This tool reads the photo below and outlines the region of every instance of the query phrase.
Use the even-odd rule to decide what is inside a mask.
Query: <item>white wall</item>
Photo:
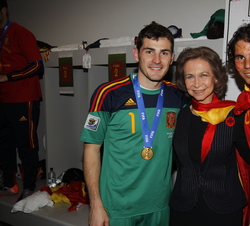
[[[217,10],[225,7],[225,0],[135,0],[76,0],[7,0],[9,5],[10,19],[20,24],[33,32],[37,39],[53,46],[65,45],[74,43],[80,43],[84,40],[90,44],[101,38],[112,38],[124,36],[137,36],[139,31],[153,20],[166,26],[175,25],[183,30],[183,38],[191,38],[190,33],[202,31],[213,13]],[[42,150],[42,142],[40,142],[40,158],[42,159],[45,154]],[[40,127],[42,136],[44,129],[42,126],[44,124],[41,120]]]
[[[63,45],[82,42],[82,40],[86,40],[89,44],[101,38],[111,38],[125,36],[136,36],[142,28],[153,20],[166,26],[175,25],[183,29],[183,37],[190,38],[190,32],[200,32],[209,20],[211,15],[217,10],[221,8],[225,8],[225,0],[153,0],[93,0],[89,1],[85,0],[8,0],[11,20],[19,23],[29,29],[36,35],[37,39],[52,45]]]

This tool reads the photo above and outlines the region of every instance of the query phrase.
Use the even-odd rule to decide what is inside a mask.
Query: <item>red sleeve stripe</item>
[[[104,96],[102,97],[98,106],[95,106],[98,108],[94,110],[99,111],[100,111],[103,103],[106,96],[109,92],[122,86],[124,86],[130,83],[130,81],[127,82],[122,84],[121,84],[111,88],[106,92],[102,95]]]
[[[95,96],[90,109],[90,112],[97,111],[98,111],[101,109],[103,102],[105,98],[109,92],[122,86],[126,85],[130,83],[130,79],[129,76],[126,76],[126,77],[119,80],[117,80],[114,82],[112,82],[106,83],[99,87],[99,88]]]
[[[165,85],[167,86],[171,86],[176,88],[178,87],[174,84],[168,81],[164,80]]]
[[[29,132],[30,144],[30,148],[34,149],[35,148],[36,148],[35,142],[34,141],[36,133],[36,131],[34,123],[32,119],[32,110],[33,106],[31,105],[33,105],[32,101],[29,101],[28,104],[28,114],[29,118],[28,116],[29,124]]]

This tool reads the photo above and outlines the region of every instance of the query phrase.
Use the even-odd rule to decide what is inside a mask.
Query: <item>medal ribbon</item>
[[[0,48],[2,45],[2,39],[6,33],[11,23],[11,22],[12,21],[8,20],[3,29],[0,39]]]
[[[148,147],[151,148],[152,146],[156,131],[159,123],[162,110],[163,106],[164,96],[163,97],[164,91],[163,86],[164,88],[164,83],[162,83],[160,92],[158,96],[158,98],[155,115],[153,121],[150,131],[149,132],[148,124],[145,107],[142,94],[140,89],[140,85],[138,80],[138,76],[135,76],[134,78],[133,85],[136,98],[141,121],[144,144],[144,147]]]
[[[12,21],[8,20],[3,29],[0,39],[0,49],[2,46],[2,40],[8,29],[11,23],[11,22]],[[3,64],[2,66],[1,52],[0,55],[0,73],[2,70]]]

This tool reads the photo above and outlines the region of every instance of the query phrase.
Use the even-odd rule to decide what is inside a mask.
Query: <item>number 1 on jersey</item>
[[[129,115],[131,116],[131,133],[135,133],[135,118],[134,113],[130,112],[129,111]]]

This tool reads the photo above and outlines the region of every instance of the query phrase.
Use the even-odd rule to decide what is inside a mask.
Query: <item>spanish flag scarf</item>
[[[249,226],[250,218],[250,169],[250,165],[245,162],[242,158],[237,151],[236,153],[237,157],[238,166],[240,174],[241,181],[245,192],[245,194],[249,204],[243,209],[243,214],[244,212],[243,219],[243,226]],[[244,112],[245,112],[245,117],[244,126],[246,137],[249,146],[250,148],[250,126],[249,121],[250,117],[250,90],[245,84],[245,89],[238,97],[236,106],[234,110],[234,114],[238,115]]]
[[[235,106],[235,102],[233,101],[220,101],[215,93],[213,96],[212,102],[209,104],[204,104],[197,102],[193,97],[192,100],[192,106],[195,113],[201,117],[202,121],[207,122],[208,122],[203,138],[202,143],[201,158],[201,162],[205,162],[204,161],[210,150],[216,129],[217,124],[224,121],[226,118],[228,114]]]
[[[244,88],[245,90],[239,95],[237,99],[237,103],[235,107],[234,112],[237,116],[238,115],[249,110],[250,108],[250,90],[245,84]]]

